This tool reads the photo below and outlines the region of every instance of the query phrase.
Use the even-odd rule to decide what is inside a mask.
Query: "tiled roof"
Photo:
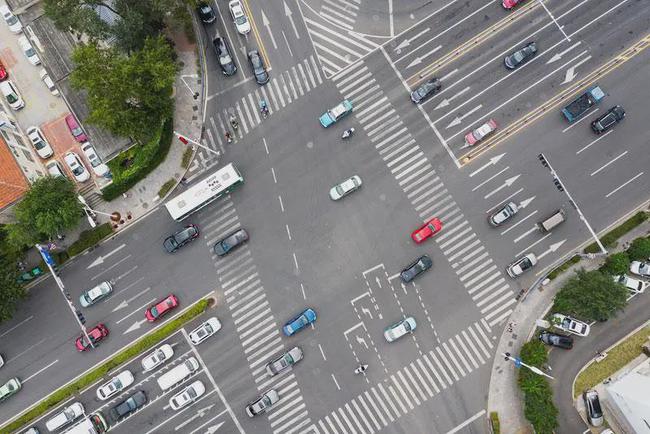
[[[3,209],[18,200],[29,189],[29,184],[12,154],[7,144],[0,135],[0,209]]]

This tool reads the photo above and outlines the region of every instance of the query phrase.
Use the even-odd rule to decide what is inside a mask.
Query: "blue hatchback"
[[[351,102],[347,100],[344,100],[323,114],[319,119],[322,126],[326,128],[338,121],[339,119],[352,112],[353,106]]]
[[[283,331],[286,336],[291,336],[295,333],[311,323],[315,322],[316,318],[316,313],[312,308],[307,308],[302,312],[298,315],[286,323],[283,327]]]

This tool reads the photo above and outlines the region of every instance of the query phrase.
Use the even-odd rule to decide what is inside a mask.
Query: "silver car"
[[[112,286],[109,282],[105,281],[99,284],[93,288],[86,291],[81,294],[79,299],[82,307],[88,307],[100,301],[109,295],[112,291]]]
[[[350,178],[332,187],[329,193],[331,200],[338,200],[344,197],[360,188],[362,184],[362,179],[357,175],[355,175]]]
[[[178,410],[190,404],[195,401],[202,396],[205,392],[205,387],[203,383],[198,379],[180,392],[173,396],[169,401],[170,407],[174,410]]]
[[[531,270],[537,263],[537,258],[533,253],[529,253],[524,256],[516,260],[507,267],[506,270],[510,277],[515,278],[527,271]]]
[[[591,425],[597,427],[602,425],[604,421],[603,418],[603,412],[600,403],[598,394],[596,390],[591,389],[583,392],[583,398],[585,403],[585,407],[588,419]]]
[[[509,202],[500,208],[496,212],[489,216],[488,221],[492,226],[497,227],[505,223],[516,215],[518,211],[517,205],[513,202]]]
[[[73,174],[75,178],[78,182],[84,182],[90,180],[90,174],[77,154],[73,152],[69,152],[64,155],[64,160]]]
[[[276,390],[271,389],[252,402],[250,402],[246,408],[246,412],[249,417],[253,417],[269,410],[273,405],[279,401],[279,395]]]
[[[211,317],[206,321],[198,327],[191,332],[189,334],[190,341],[195,345],[198,345],[204,341],[215,333],[221,329],[221,324],[219,320],[215,317]]]
[[[415,319],[412,317],[408,317],[386,328],[384,332],[384,336],[387,342],[393,342],[406,335],[413,332],[417,326]]]
[[[298,362],[303,359],[303,353],[300,347],[295,347],[290,350],[274,360],[270,362],[266,365],[266,371],[269,376],[273,376],[292,366]]]

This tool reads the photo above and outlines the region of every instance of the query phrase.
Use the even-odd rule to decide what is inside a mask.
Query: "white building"
[[[647,359],[628,372],[610,383],[605,389],[607,396],[606,405],[610,413],[610,417],[614,417],[616,425],[626,434],[650,434],[650,359]]]

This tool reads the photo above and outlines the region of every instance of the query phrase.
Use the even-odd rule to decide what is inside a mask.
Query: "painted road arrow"
[[[274,37],[271,30],[270,26],[270,22],[263,11],[264,10],[261,10],[262,20],[263,25],[265,26],[270,36],[274,49],[277,49],[277,45]]]
[[[137,321],[124,332],[123,334],[127,334],[140,328],[142,324],[146,322],[147,320],[146,318],[139,321]]]
[[[563,55],[567,53],[581,44],[580,40],[574,44],[563,51],[552,56],[546,63],[546,64],[550,64],[555,62],[559,60],[563,57]]]
[[[206,434],[213,434],[226,422],[222,422],[217,425],[209,427],[207,431],[206,430]]]
[[[547,254],[552,253],[556,251],[565,243],[566,239],[565,239],[561,241],[553,244],[544,252],[537,256],[538,259],[541,259],[547,255]]]
[[[426,28],[411,38],[408,38],[403,41],[396,47],[393,50],[397,52],[410,45],[410,43],[430,30],[429,28]]]
[[[509,187],[522,175],[517,175],[505,180],[504,184],[496,188],[496,189],[489,193],[485,196],[483,197],[486,199],[490,197],[498,192],[504,188]]]
[[[490,166],[494,165],[503,158],[506,154],[507,153],[503,153],[498,155],[491,158],[488,163],[487,163],[480,167],[469,175],[471,177],[479,173]]]
[[[470,86],[467,86],[467,87],[460,91],[454,95],[452,97],[443,99],[435,108],[434,110],[436,110],[447,106],[451,103],[450,102],[459,97],[466,92],[470,90]]]
[[[447,129],[459,125],[462,121],[465,118],[469,116],[482,108],[482,104],[479,104],[479,105],[475,107],[465,114],[461,116],[455,118],[446,128]]]
[[[536,197],[537,196],[532,196],[534,197],[531,197],[522,201],[519,205],[519,208],[526,208],[526,206],[532,202]]]
[[[565,84],[571,82],[576,76],[575,69],[587,61],[591,59],[591,54],[576,64],[570,67],[567,71],[565,75],[565,79],[562,84]]]
[[[297,28],[293,19],[292,14],[292,13],[285,0],[284,3],[284,9],[285,15],[290,21],[294,32],[296,37],[296,39],[300,39],[300,36],[297,30]]]
[[[109,252],[103,256],[100,256],[87,267],[87,270],[103,263],[105,259],[109,257],[125,247],[125,244],[122,244],[113,250],[113,251]]]
[[[439,45],[429,52],[421,56],[417,57],[406,67],[407,69],[422,63],[423,59],[433,54],[442,48],[442,45]]]
[[[138,292],[137,294],[130,298],[121,302],[121,303],[112,310],[112,312],[116,312],[128,306],[130,302],[147,292],[152,288],[148,287],[143,290]]]
[[[181,429],[185,426],[190,423],[195,419],[204,417],[205,415],[215,404],[212,404],[208,406],[197,410],[197,413],[190,418],[183,421],[182,423],[175,427],[175,431]]]

